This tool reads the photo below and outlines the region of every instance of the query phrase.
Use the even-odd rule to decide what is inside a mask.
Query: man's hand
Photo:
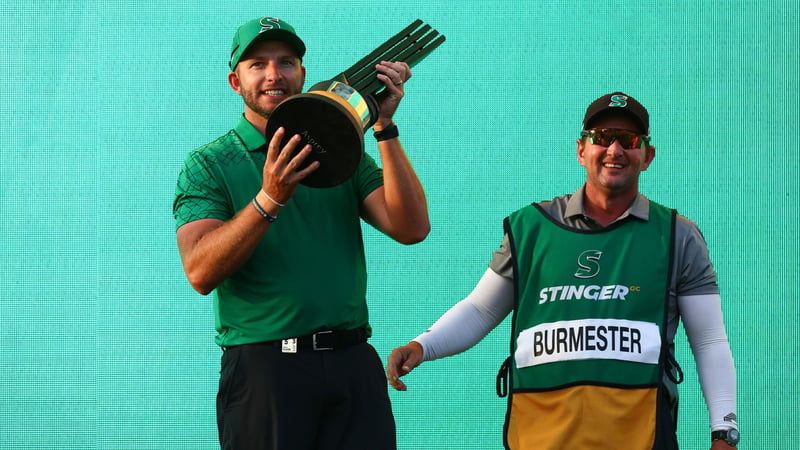
[[[378,79],[383,82],[386,88],[383,92],[376,96],[379,110],[378,119],[380,129],[384,128],[392,123],[392,118],[398,107],[400,102],[404,95],[404,85],[411,77],[411,70],[407,63],[403,62],[397,62],[381,61],[376,67]]]
[[[314,161],[302,170],[297,170],[311,151],[311,145],[307,145],[292,157],[297,146],[302,138],[298,135],[293,136],[281,150],[280,145],[285,134],[285,129],[281,126],[271,138],[263,171],[263,181],[262,188],[269,198],[285,205],[294,194],[299,182],[319,167],[319,161]]]
[[[413,341],[406,345],[394,349],[389,356],[387,366],[387,377],[392,387],[399,391],[403,391],[408,390],[406,386],[400,379],[422,363],[423,351],[422,346],[418,343]]]
[[[723,440],[714,440],[716,441],[712,441],[711,450],[736,450],[736,447],[732,446],[731,446],[726,442]]]

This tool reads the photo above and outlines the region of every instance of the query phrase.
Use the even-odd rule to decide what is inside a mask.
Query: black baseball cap
[[[596,118],[603,112],[616,110],[625,110],[641,127],[642,132],[649,134],[649,115],[645,107],[632,97],[622,92],[614,92],[603,96],[591,103],[587,109],[583,122],[583,129],[589,129],[592,120]]]

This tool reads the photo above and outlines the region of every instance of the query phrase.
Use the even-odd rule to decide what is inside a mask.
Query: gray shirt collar
[[[630,207],[621,215],[614,222],[626,219],[627,217],[632,216],[644,221],[649,221],[649,199],[639,192]],[[583,203],[585,195],[585,183],[569,198],[564,213],[564,219],[588,217],[585,214]]]

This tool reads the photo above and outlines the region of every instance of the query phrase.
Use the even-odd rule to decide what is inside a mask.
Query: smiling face
[[[638,192],[638,181],[640,173],[648,168],[655,155],[655,148],[648,145],[643,148],[639,147],[628,149],[623,148],[619,141],[615,141],[607,147],[591,143],[590,139],[585,138],[577,140],[577,154],[580,164],[585,167],[587,176],[587,195],[599,194],[608,197],[634,197]],[[637,133],[641,133],[637,123],[625,113],[616,113],[603,116],[592,122],[590,129],[608,128],[626,130]]]
[[[280,41],[261,41],[253,44],[242,57],[234,69],[229,75],[229,82],[234,91],[242,96],[245,104],[245,117],[254,125],[263,131],[270,114],[282,101],[291,96],[301,93],[305,78],[305,69],[302,65],[300,59],[290,46]]]

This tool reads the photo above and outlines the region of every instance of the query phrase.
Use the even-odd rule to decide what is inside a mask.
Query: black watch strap
[[[374,132],[374,136],[377,141],[382,141],[392,139],[399,137],[399,131],[396,125],[393,123],[388,126],[380,131]]]

